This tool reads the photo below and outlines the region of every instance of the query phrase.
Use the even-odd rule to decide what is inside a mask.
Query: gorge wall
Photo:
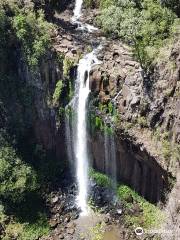
[[[113,103],[116,107],[118,114],[118,121],[114,122],[115,133],[116,151],[117,179],[124,182],[129,185],[152,202],[157,202],[164,198],[163,193],[167,189],[168,183],[168,176],[176,176],[179,162],[179,150],[178,145],[179,127],[179,99],[178,95],[179,91],[179,69],[178,65],[179,53],[179,42],[171,49],[168,50],[168,57],[160,61],[156,66],[151,76],[146,76],[141,68],[140,64],[133,59],[130,49],[122,43],[112,42],[105,45],[104,51],[99,57],[102,62],[101,66],[95,67],[91,74],[91,86],[92,92],[90,108],[99,117],[99,121],[110,123],[113,114],[109,112],[109,102]],[[105,172],[104,129],[94,133],[91,141],[94,165],[100,171]],[[169,68],[169,59],[171,59],[171,64],[174,64],[174,68]]]
[[[112,117],[106,109],[109,103],[114,104],[119,120],[113,124],[115,130],[117,177],[118,181],[124,182],[151,201],[156,202],[163,199],[163,193],[168,184],[168,175],[176,176],[175,168],[179,162],[173,160],[172,152],[179,151],[177,146],[179,143],[180,134],[179,121],[179,93],[180,87],[179,82],[180,78],[179,59],[179,40],[173,48],[169,50],[167,59],[159,62],[150,77],[145,75],[139,63],[133,59],[133,55],[129,47],[116,40],[105,40],[101,33],[97,33],[97,39],[103,41],[103,50],[97,57],[102,61],[101,65],[94,68],[91,73],[91,95],[89,101],[89,110],[94,112],[102,121],[109,123]],[[20,102],[14,111],[21,111],[24,115],[28,112],[27,116],[24,122],[27,127],[23,134],[23,139],[28,139],[29,144],[34,143],[41,145],[45,151],[52,153],[54,157],[50,161],[58,160],[67,163],[64,116],[64,108],[69,100],[69,82],[71,82],[73,89],[76,72],[77,60],[81,54],[87,52],[92,43],[91,39],[87,41],[86,34],[77,37],[74,27],[68,20],[71,15],[66,16],[62,14],[56,16],[55,22],[60,24],[53,37],[54,41],[54,47],[46,56],[34,72],[29,69],[20,56],[16,69],[18,77],[22,83],[32,92],[30,106],[28,109]],[[99,130],[89,136],[89,141],[92,152],[92,159],[94,167],[100,171],[105,172],[104,134]],[[62,90],[56,102],[52,102],[58,81],[61,80],[63,84]],[[160,135],[166,135],[157,142],[154,138],[155,133],[153,128],[160,132]],[[163,149],[162,142],[164,141],[168,149]],[[65,71],[65,65],[68,65],[68,77]],[[65,13],[72,14],[71,8]],[[99,104],[105,107],[105,111],[100,108]],[[170,57],[171,69],[168,60]],[[177,149],[171,148],[172,144]]]

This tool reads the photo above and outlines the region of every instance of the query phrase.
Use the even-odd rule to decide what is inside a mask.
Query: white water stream
[[[73,158],[75,158],[75,163],[76,175],[78,187],[77,204],[80,209],[82,215],[88,215],[88,206],[87,202],[88,194],[88,175],[89,159],[87,145],[87,139],[86,112],[88,96],[90,92],[89,85],[89,74],[92,66],[100,63],[96,57],[96,51],[98,50],[93,50],[92,52],[84,56],[79,62],[77,72],[77,76],[75,88],[75,92],[74,96],[72,100],[69,104],[73,110],[75,118],[71,122],[69,118],[66,118],[66,140],[68,145],[67,148],[68,158],[70,158],[70,162],[73,166]],[[90,25],[81,23],[79,19],[81,15],[81,11],[83,0],[76,0],[73,19],[72,17],[72,22],[78,24],[78,28],[82,31],[86,31],[91,32],[97,29]]]
[[[93,51],[80,60],[78,68],[77,83],[78,90],[77,92],[78,96],[77,105],[77,109],[75,109],[77,112],[76,134],[75,145],[76,170],[78,186],[78,192],[77,203],[80,208],[81,208],[82,212],[83,215],[87,214],[88,210],[87,206],[88,186],[88,165],[89,161],[88,156],[87,142],[86,115],[86,105],[88,97],[90,91],[89,86],[89,73],[93,65],[99,63],[96,57],[95,52],[96,51]]]
[[[75,3],[75,7],[73,12],[74,12],[73,20],[78,20],[80,18],[81,14],[82,7],[83,1],[84,0],[76,0]]]

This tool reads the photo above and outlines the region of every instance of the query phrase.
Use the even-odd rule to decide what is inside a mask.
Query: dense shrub
[[[28,62],[31,66],[37,65],[39,60],[45,53],[50,46],[51,39],[50,38],[50,32],[52,28],[52,25],[45,21],[43,12],[38,10],[38,14],[30,11],[20,11],[13,19],[13,26],[15,30],[17,38],[19,39],[22,44],[25,54],[25,56]]]
[[[15,151],[12,146],[9,145],[2,135],[0,135],[0,198],[3,199],[7,199],[13,201],[13,202],[20,201],[23,199],[25,193],[29,192],[34,191],[37,187],[36,175],[32,168],[26,164],[18,157],[16,152]]]

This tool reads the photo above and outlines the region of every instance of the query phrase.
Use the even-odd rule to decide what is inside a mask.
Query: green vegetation
[[[53,105],[59,104],[58,103],[58,99],[59,101],[62,92],[63,84],[62,80],[59,80],[56,85],[56,86],[53,96]]]
[[[23,163],[23,162],[17,155],[17,154],[13,148],[13,147],[9,145],[2,135],[0,137],[0,198],[5,200],[14,201],[12,202],[22,201],[23,198],[25,193],[35,191],[37,188],[37,178],[35,173],[31,167],[27,164]]]
[[[137,121],[138,125],[142,128],[148,127],[147,119],[143,116],[139,117],[138,116]]]
[[[171,161],[170,160],[172,154],[171,150],[172,151],[171,145],[169,141],[167,140],[163,140],[162,143],[162,153],[164,157],[167,161]]]
[[[146,229],[150,229],[150,228],[154,227],[158,228],[163,222],[165,219],[165,213],[156,206],[150,203],[142,197],[136,192],[126,185],[122,184],[119,184],[116,191],[117,195],[117,196],[124,206],[125,216],[125,222],[128,226],[137,227],[141,226],[142,227]],[[95,171],[96,170],[90,170],[90,175],[99,186],[106,187],[112,187],[112,182],[110,178],[106,175]],[[137,209],[138,207],[138,211],[136,214],[132,213],[136,207]]]
[[[64,77],[68,77],[67,78],[69,77],[71,68],[73,67],[75,63],[73,59],[66,57],[65,59],[64,57],[63,66],[63,73]]]
[[[177,17],[172,11],[165,6],[160,4],[159,0],[148,0],[136,1],[130,0],[122,1],[104,0],[100,3],[102,10],[101,15],[96,19],[99,25],[107,34],[111,35],[115,35],[123,40],[127,43],[131,45],[134,51],[134,54],[141,64],[141,66],[147,71],[152,62],[157,55],[160,49],[163,45],[165,40],[171,37],[172,33],[173,25]]]
[[[24,51],[24,55],[27,60],[28,64],[31,66],[36,66],[39,62],[39,60],[43,57],[50,46],[51,41],[50,34],[53,28],[53,25],[45,21],[43,12],[42,11],[38,11],[37,13],[31,11],[27,11],[23,9],[24,10],[19,10],[15,15],[12,20],[14,29],[17,37],[21,44]]]
[[[100,186],[105,187],[110,187],[112,186],[112,182],[110,178],[106,175],[95,171],[96,170],[91,169],[89,172],[89,176]]]
[[[175,143],[173,144],[171,143],[170,132],[161,130],[160,128],[156,128],[153,133],[152,136],[152,137],[157,144],[159,144],[159,153],[162,154],[162,155],[167,162],[170,167],[176,168],[178,163],[180,162],[180,149],[179,145]]]
[[[115,124],[115,125],[119,122],[120,118],[116,109],[112,102],[109,102],[105,104],[99,103],[97,109],[98,114],[95,112],[91,113],[90,116],[90,123],[92,132],[96,131],[94,130],[99,130],[104,132],[110,135],[114,133],[115,129],[114,130],[113,124]],[[106,116],[108,116],[111,123],[106,123],[104,119],[108,117]]]
[[[50,47],[51,45],[51,33],[53,29],[53,25],[49,23],[45,20],[44,14],[42,11],[34,12],[31,7],[23,7],[23,4],[17,3],[17,0],[5,0],[0,3],[0,57],[4,60],[9,60],[5,58],[7,58],[8,48],[15,47],[19,47],[22,49],[24,60],[26,60],[29,66],[33,67],[37,65]]]
[[[90,232],[91,240],[103,240],[103,232],[104,234],[105,223],[102,222],[102,223],[95,224],[97,225],[91,229],[90,228]]]
[[[178,0],[161,0],[162,5],[163,5],[171,9],[179,16],[180,16],[180,1]]]
[[[90,116],[90,121],[92,133],[93,133],[97,130],[99,130],[108,134],[111,135],[115,132],[114,131],[113,127],[110,127],[112,126],[106,124],[103,119],[102,117],[92,114]]]
[[[6,231],[2,237],[3,240],[8,240],[13,239],[18,237],[19,240],[34,240],[43,235],[47,235],[49,231],[49,227],[46,215],[45,213],[42,213],[42,204],[40,200],[40,196],[37,196],[37,191],[39,190],[39,186],[36,172],[30,165],[24,162],[18,154],[14,146],[8,142],[9,138],[4,132],[1,132],[0,137],[0,223],[4,230]],[[6,220],[9,219],[8,212],[13,213],[9,221]]]
[[[41,10],[34,9],[32,5],[23,1],[15,0],[4,0],[0,2],[0,105],[0,225],[5,231],[5,235],[0,237],[6,240],[11,239],[34,240],[49,232],[49,228],[42,197],[43,188],[45,189],[48,181],[52,180],[57,172],[59,178],[59,171],[55,162],[48,159],[55,159],[52,153],[45,151],[42,146],[37,144],[32,127],[35,117],[34,99],[39,93],[37,89],[27,81],[27,74],[28,68],[32,73],[31,77],[34,77],[36,68],[43,60],[51,48],[51,34],[54,28],[52,24],[46,21],[44,14]],[[61,88],[59,83],[54,96],[54,101],[57,101]]]
[[[140,226],[146,229],[148,229],[154,227],[158,228],[162,224],[165,219],[165,215],[159,208],[154,205],[150,203],[140,196],[137,193],[127,186],[123,185],[120,185],[117,191],[117,194],[120,200],[124,202],[124,203],[128,209],[133,209],[134,202],[138,205],[141,210],[141,211],[137,216],[128,214],[126,214],[125,219],[127,224],[131,224],[135,227],[139,227]],[[127,202],[128,198],[130,198],[130,196],[133,200],[132,203]]]
[[[6,240],[10,240],[14,238],[15,236],[18,237],[19,240],[34,240],[39,238],[39,237],[48,235],[48,234],[50,230],[46,216],[42,214],[39,214],[39,215],[35,222],[33,223],[22,223],[14,221],[7,225],[5,233],[5,236],[1,239]]]

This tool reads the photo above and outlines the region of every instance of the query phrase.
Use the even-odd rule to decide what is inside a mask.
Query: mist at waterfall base
[[[102,48],[98,47],[100,48],[95,49],[90,53],[86,54],[79,62],[77,70],[77,76],[75,84],[75,91],[74,96],[70,103],[68,104],[67,108],[70,107],[73,112],[73,120],[70,116],[66,115],[65,123],[66,127],[65,128],[67,147],[67,155],[69,159],[71,166],[75,169],[78,189],[78,192],[76,200],[78,208],[82,209],[81,210],[81,215],[85,216],[88,215],[88,192],[89,182],[88,178],[89,168],[89,159],[87,141],[87,105],[88,97],[90,92],[89,83],[89,78],[90,72],[93,66],[100,63],[96,56],[97,52]],[[72,20],[79,25],[81,30],[83,31],[86,29],[89,33],[97,29],[90,25],[82,23],[78,21],[81,15],[81,11],[83,0],[76,0],[75,8],[74,13]],[[114,160],[115,153],[111,153],[115,150],[113,143],[113,139],[106,137],[107,142],[106,147],[107,149],[109,142],[111,147],[107,154],[106,161],[108,163],[108,158],[112,155],[113,164],[115,167]],[[114,170],[111,170],[110,174],[113,174],[115,177]]]

